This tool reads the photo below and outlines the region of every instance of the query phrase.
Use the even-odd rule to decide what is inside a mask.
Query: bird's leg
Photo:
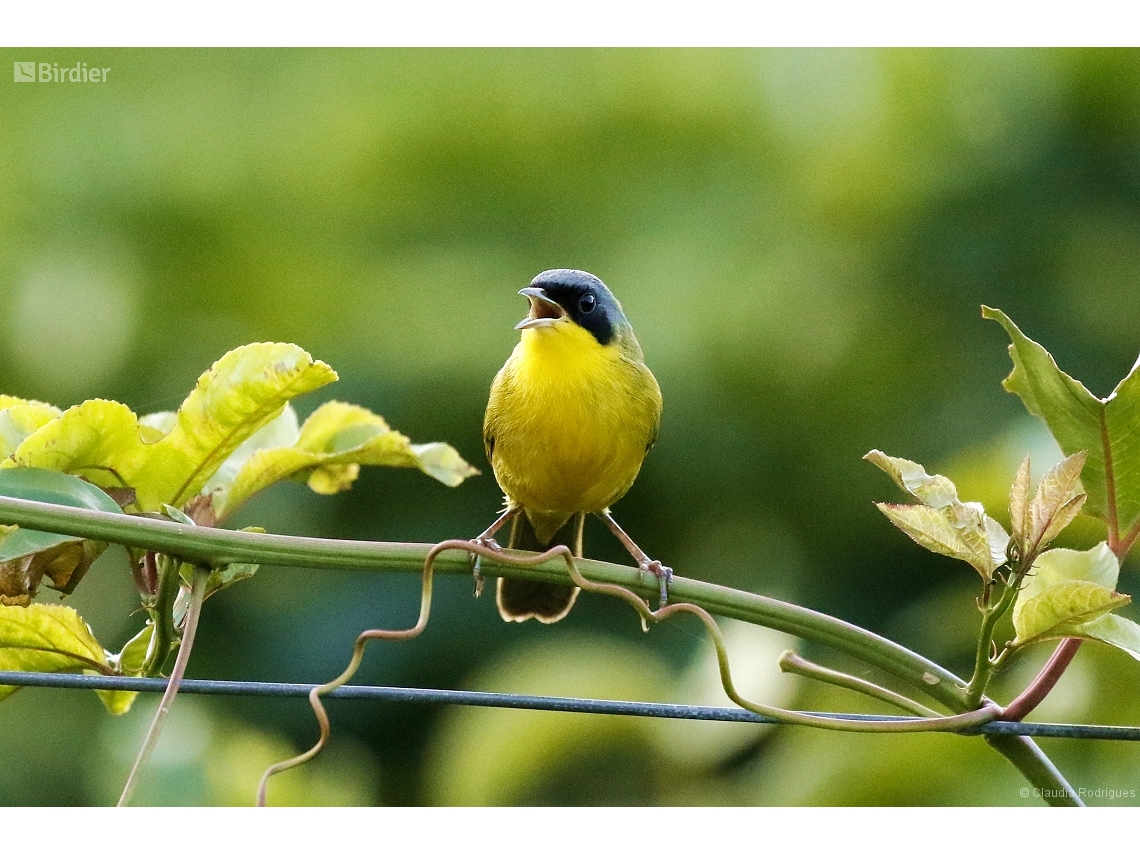
[[[516,516],[521,508],[515,507],[506,510],[482,533],[473,539],[474,543],[497,551],[501,549],[498,543],[494,540],[494,536],[505,524]],[[473,555],[472,571],[474,580],[474,595],[477,599],[482,593],[484,578],[481,572],[481,556]]]
[[[610,512],[606,510],[597,514],[607,525],[615,536],[638,563],[639,569],[643,573],[648,572],[657,577],[659,583],[660,599],[660,607],[664,607],[667,603],[668,593],[668,585],[674,575],[672,569],[664,565],[659,561],[650,559],[646,553],[630,538],[618,524]]]

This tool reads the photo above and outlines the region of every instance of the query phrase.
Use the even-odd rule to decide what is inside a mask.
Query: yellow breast
[[[574,513],[602,511],[618,500],[634,482],[646,452],[656,434],[661,410],[661,395],[654,377],[640,360],[626,357],[617,342],[602,347],[590,333],[568,320],[546,327],[523,330],[521,340],[493,383],[484,428],[493,470],[500,487],[512,502],[525,508],[532,519],[544,516],[555,529]]]

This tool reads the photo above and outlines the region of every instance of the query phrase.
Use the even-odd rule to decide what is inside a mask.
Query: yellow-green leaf
[[[450,487],[457,486],[470,476],[479,474],[478,470],[468,464],[451,445],[441,442],[411,445],[411,450],[418,461],[416,465],[429,475]]]
[[[106,654],[80,616],[73,609],[63,606],[34,603],[28,606],[0,606],[0,670],[35,672],[89,671],[105,672],[108,668]],[[8,697],[17,687],[0,686],[0,698]]]
[[[940,509],[932,508],[925,505],[894,505],[876,502],[876,506],[894,524],[921,546],[931,551],[965,561],[975,568],[985,580],[991,578],[995,565],[987,534],[984,515],[974,507],[961,504]]]
[[[138,696],[138,692],[119,690],[94,690],[108,712],[114,715],[123,715],[130,710]]]
[[[80,475],[103,487],[133,487],[142,510],[158,510],[165,502],[178,507],[197,494],[223,463],[246,439],[277,417],[291,398],[337,379],[333,370],[292,344],[251,344],[227,353],[201,378],[176,415],[152,414],[141,423],[126,405],[95,399],[73,407],[29,436],[19,445],[12,459],[0,465],[34,466]]]
[[[1019,468],[1011,487],[1010,496],[1011,533],[1016,543],[1020,546],[1024,547],[1027,535],[1030,529],[1028,518],[1030,475],[1030,458],[1026,457]]]
[[[57,408],[49,404],[33,400],[20,398],[5,394],[0,394],[0,410],[2,410],[17,406],[29,405],[54,411],[55,415],[59,415],[61,411]]]
[[[942,475],[929,475],[921,465],[905,459],[891,457],[877,450],[873,450],[863,457],[889,474],[901,488],[921,502],[918,506],[882,504],[876,505],[898,527],[919,544],[932,551],[966,561],[987,581],[991,580],[994,570],[1005,562],[1009,536],[997,522],[985,514],[984,508],[978,502],[960,502],[954,483]]]
[[[1077,515],[1087,498],[1080,484],[1080,475],[1087,457],[1087,453],[1082,451],[1068,457],[1059,463],[1042,478],[1026,513],[1028,522],[1025,544],[1028,549],[1035,551],[1048,545]]]
[[[1081,628],[1083,636],[1104,642],[1125,651],[1140,661],[1140,625],[1115,614],[1107,614],[1088,623],[1084,624]]]
[[[942,508],[959,501],[956,488],[952,481],[941,474],[929,475],[921,465],[907,459],[891,457],[878,450],[872,450],[863,457],[885,472],[905,491],[924,504],[933,508]]]
[[[1072,581],[1088,581],[1115,590],[1119,573],[1119,563],[1106,543],[1102,542],[1089,550],[1053,549],[1043,553],[1035,560],[1031,571],[1027,576],[1019,600],[1027,600],[1055,584]],[[1015,602],[1014,611],[1015,615],[1018,607]]]
[[[98,399],[92,399],[70,408],[57,418],[45,424],[21,443],[11,458],[0,465],[41,468],[81,476],[102,487],[121,487],[130,483],[129,479],[139,467],[146,449],[140,440],[136,416],[128,407],[117,402]]]
[[[1116,592],[1109,588],[1087,581],[1068,581],[1052,585],[1027,600],[1014,617],[1014,625],[1016,632],[1016,643],[1022,644],[1054,638],[1076,635],[1082,635],[1081,626],[1130,602],[1130,597]]]
[[[62,414],[58,408],[41,402],[21,399],[5,395],[0,395],[0,458],[8,457],[14,452],[21,442],[45,424]]]
[[[117,657],[113,657],[113,664],[117,665],[117,672],[127,676],[141,676],[153,635],[154,625],[149,620],[141,631],[129,640],[124,646]],[[105,707],[113,714],[118,715],[128,712],[138,696],[137,692],[118,690],[96,690]]]
[[[329,366],[313,359],[306,351],[292,344],[260,343],[240,347],[226,354],[204,374],[178,411],[175,424],[163,438],[149,446],[150,454],[130,481],[144,508],[156,509],[163,501],[179,507],[197,494],[231,454],[248,438],[277,417],[290,399],[335,381],[338,377]]]
[[[290,407],[264,433],[250,439],[250,445],[237,450],[239,467],[228,485],[220,476],[206,487],[215,489],[214,507],[219,516],[225,515],[258,491],[285,478],[304,479],[315,492],[329,494],[348,489],[356,479],[361,465],[418,468],[449,486],[455,486],[476,472],[451,446],[441,443],[413,445],[406,436],[390,428],[382,417],[360,406],[334,401],[321,405],[298,430]],[[273,447],[268,443],[288,440],[288,445]],[[234,469],[227,460],[226,471]]]
[[[209,496],[227,491],[249,459],[259,450],[292,446],[297,440],[300,430],[296,413],[291,404],[286,404],[281,413],[274,419],[250,436],[236,449],[229,456],[206,484],[202,492]],[[215,512],[221,507],[216,499],[213,504]]]
[[[138,421],[141,439],[148,444],[159,440],[172,430],[177,421],[177,413],[172,411],[162,411],[138,417]]]
[[[1108,611],[1128,602],[1128,597],[1114,593],[1119,573],[1119,562],[1104,542],[1088,550],[1052,549],[1037,557],[1013,608],[1013,620],[1019,643],[1068,635],[1083,636],[1081,625],[1093,620]]]

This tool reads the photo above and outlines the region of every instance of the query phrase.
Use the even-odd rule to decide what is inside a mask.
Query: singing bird
[[[493,381],[484,422],[484,446],[497,481],[505,495],[507,510],[479,539],[489,542],[495,531],[509,519],[514,519],[509,546],[538,552],[563,543],[581,558],[585,514],[598,514],[643,568],[661,579],[662,595],[672,571],[647,557],[614,521],[608,509],[630,489],[658,432],[663,402],[658,383],[644,362],[642,350],[617,299],[599,278],[582,270],[556,269],[540,273],[520,294],[529,299],[529,315],[517,325],[522,337]],[[554,623],[569,613],[580,589],[551,583],[499,578],[496,603],[503,620]]]

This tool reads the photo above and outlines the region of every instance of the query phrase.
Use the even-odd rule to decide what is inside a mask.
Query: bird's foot
[[[472,544],[498,552],[502,549],[494,539],[494,535],[510,520],[518,514],[519,508],[508,508],[496,519],[494,523],[479,535],[471,540]],[[472,571],[474,582],[474,597],[480,597],[483,589],[484,578],[481,572],[481,556],[472,552]]]
[[[639,564],[639,572],[643,574],[649,573],[657,577],[659,585],[659,608],[664,608],[668,601],[668,587],[673,578],[673,570],[659,561],[646,558]]]
[[[474,583],[473,597],[478,598],[482,595],[485,579],[481,570],[481,564],[482,556],[476,553],[472,553],[472,572]],[[477,546],[483,547],[498,552],[503,548],[491,537],[484,534],[472,539],[472,543]]]

